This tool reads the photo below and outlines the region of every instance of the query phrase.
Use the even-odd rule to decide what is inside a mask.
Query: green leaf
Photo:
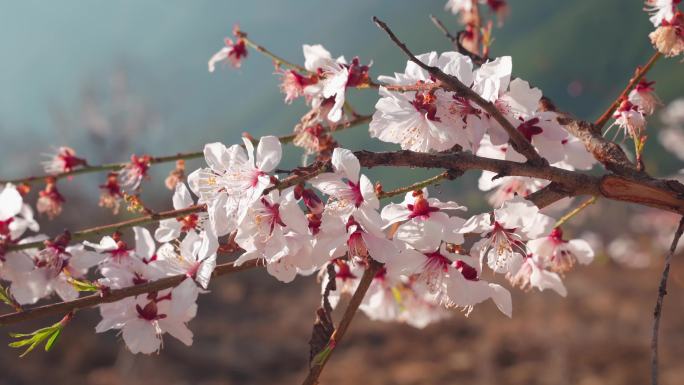
[[[100,291],[100,287],[94,283],[84,280],[78,280],[73,278],[69,278],[68,282],[77,290],[80,292],[96,292]]]
[[[45,350],[46,352],[50,350],[61,334],[61,330],[63,330],[60,328],[54,333],[52,335],[48,340],[45,345]]]
[[[48,327],[42,328],[30,333],[10,333],[9,335],[14,338],[19,340],[9,343],[9,347],[16,348],[20,348],[28,346],[24,352],[19,357],[23,357],[33,350],[43,342],[45,351],[49,351],[54,345],[58,339],[65,324],[64,322],[60,321]]]

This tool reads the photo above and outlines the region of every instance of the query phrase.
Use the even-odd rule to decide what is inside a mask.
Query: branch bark
[[[326,364],[334,352],[336,347],[343,338],[353,319],[375,276],[381,266],[378,262],[372,261],[369,267],[365,270],[360,282],[347,307],[338,327],[334,331],[328,342],[328,347],[330,348],[330,352],[322,358],[321,362],[311,366],[309,373],[302,384],[305,385],[313,385],[318,384],[318,380]]]
[[[667,284],[671,262],[671,260],[684,230],[684,216],[680,220],[680,221],[668,253],[665,259],[665,263],[659,287],[657,299],[653,315],[654,319],[652,334],[651,347],[652,358],[651,363],[651,381],[652,385],[658,385],[658,339],[660,322],[664,297],[667,293]]]

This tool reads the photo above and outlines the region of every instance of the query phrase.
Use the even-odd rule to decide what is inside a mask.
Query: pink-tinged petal
[[[546,236],[541,238],[531,240],[526,244],[531,253],[534,255],[542,257],[548,257],[552,255],[555,248],[554,244],[550,237]]]
[[[66,278],[56,277],[58,278],[53,279],[51,283],[52,288],[58,295],[63,301],[71,301],[77,299],[79,295],[77,290],[69,283],[66,280]]]
[[[154,237],[158,242],[163,243],[170,242],[175,239],[176,239],[181,235],[181,231],[182,225],[178,220],[174,219],[167,219],[159,222],[159,227],[155,231]]]
[[[457,52],[445,52],[440,55],[436,65],[444,72],[450,75],[455,76],[464,84],[467,86],[471,86],[474,80],[473,65],[470,58]]]
[[[323,46],[319,44],[315,45],[310,45],[304,44],[302,47],[305,60],[304,66],[308,71],[315,72],[320,68],[327,66],[333,61],[330,52],[326,50]]]
[[[500,177],[496,179],[492,179],[498,174],[490,171],[483,171],[478,181],[478,189],[482,191],[488,191],[500,186],[508,180],[507,177]]]
[[[294,266],[285,262],[286,258],[275,261],[269,262],[266,267],[268,273],[280,281],[284,283],[288,283],[293,281],[297,274],[297,268]]]
[[[49,293],[49,287],[45,272],[39,268],[30,272],[21,275],[19,280],[13,281],[10,287],[10,291],[12,295],[19,304],[23,305],[36,303],[40,299],[48,295]]]
[[[381,212],[381,218],[383,219],[384,225],[384,229],[394,223],[403,221],[407,220],[411,212],[408,210],[404,204],[399,204],[391,203],[384,207]]]
[[[159,320],[160,328],[168,333],[180,341],[187,346],[191,346],[193,342],[193,333],[184,323],[180,322],[175,322],[175,320],[163,319]]]
[[[75,246],[69,247],[65,250],[73,256],[69,260],[69,266],[77,271],[86,270],[96,265],[101,262],[105,259],[105,255],[101,254],[101,253],[89,251],[84,249],[83,245],[79,245]]]
[[[113,238],[109,236],[104,236],[98,244],[87,241],[84,241],[84,244],[98,251],[109,251],[113,250],[117,248],[117,242]]]
[[[491,228],[490,214],[486,213],[485,214],[481,214],[470,217],[463,225],[459,232],[463,234],[472,233],[481,233],[490,230]]]
[[[401,275],[406,275],[408,276],[421,273],[424,269],[426,260],[426,256],[421,252],[408,247],[402,250],[401,250],[399,255],[388,259],[386,263],[387,273],[392,279],[397,279]]]
[[[550,233],[554,225],[555,221],[554,219],[546,215],[542,214],[537,214],[523,223],[524,226],[521,230],[522,232],[528,239],[537,238]]]
[[[261,138],[257,147],[256,156],[256,167],[262,171],[268,173],[274,170],[282,159],[282,147],[278,138],[274,136],[265,136]]]
[[[184,183],[178,183],[172,198],[173,204],[174,209],[178,210],[181,209],[186,208],[194,204],[194,201],[188,189]]]
[[[576,258],[579,263],[584,264],[588,264],[592,262],[594,258],[594,252],[592,248],[589,243],[584,240],[580,239],[575,239],[568,242],[568,246]]]
[[[9,219],[20,213],[22,209],[23,203],[23,199],[21,195],[13,185],[7,184],[0,194],[0,221],[4,221]]]
[[[417,250],[428,252],[438,249],[440,244],[442,241],[442,230],[437,223],[428,221],[422,221],[413,219],[403,224],[397,229],[394,237],[399,240],[407,243]]]
[[[208,70],[210,73],[215,71],[215,68],[216,64],[227,59],[231,51],[231,47],[223,47],[217,52],[212,56],[208,62]]]
[[[428,201],[431,207],[436,207],[442,210],[460,210],[465,211],[468,209],[464,206],[462,206],[457,203],[452,201],[442,202],[435,198],[429,198]]]
[[[3,273],[7,272],[18,273],[25,273],[29,272],[33,270],[35,266],[33,260],[26,253],[22,252],[10,252],[5,255],[5,260],[0,271]],[[13,280],[8,278],[7,278],[7,280]]]
[[[141,319],[135,318],[128,321],[124,326],[122,330],[122,336],[125,343],[131,353],[136,354],[138,353],[149,354],[159,351],[161,344],[161,337],[157,336],[155,327],[152,323]]]
[[[511,296],[509,291],[503,287],[497,284],[489,283],[488,285],[492,292],[491,297],[494,302],[499,310],[503,313],[510,318],[512,317],[512,301]]]
[[[310,180],[312,186],[320,191],[324,194],[335,197],[338,197],[342,195],[342,192],[349,190],[349,185],[341,180],[339,175],[335,173],[323,173],[314,178]]]
[[[431,215],[430,222],[437,224],[442,230],[442,240],[446,242],[460,245],[464,243],[464,236],[460,231],[466,221],[459,217],[450,217],[444,213],[438,212]]]
[[[238,259],[234,261],[234,265],[237,266],[241,266],[244,262],[252,260],[261,258],[262,256],[261,252],[258,250],[248,250],[250,251],[245,251]]]
[[[135,253],[139,258],[148,260],[154,255],[156,251],[156,247],[155,242],[149,231],[145,228],[136,226],[132,228],[135,236]]]
[[[209,143],[204,146],[204,157],[207,164],[211,169],[218,171],[225,171],[227,164],[227,150],[224,144],[217,142],[213,143]]]
[[[542,97],[542,92],[537,88],[531,88],[528,82],[518,78],[511,80],[509,91],[503,98],[515,113],[519,115],[526,116],[532,115],[538,110],[539,102]]]
[[[332,164],[335,171],[340,173],[346,177],[350,181],[356,184],[359,180],[360,168],[360,163],[354,154],[350,150],[337,147],[334,150],[332,156]]]
[[[219,236],[225,235],[231,232],[236,227],[235,221],[229,217],[227,208],[228,198],[225,194],[221,194],[213,201],[209,202],[207,211],[209,216],[210,225],[212,226],[215,233]]]
[[[377,211],[365,205],[363,205],[353,213],[354,217],[362,226],[365,231],[379,237],[384,237],[385,235],[382,231],[382,227],[383,223],[382,219]]]
[[[531,264],[532,268],[532,272],[530,276],[530,285],[542,291],[546,289],[550,289],[556,291],[560,296],[565,297],[567,294],[567,290],[558,274],[545,270],[539,268],[533,261]]]
[[[363,240],[372,258],[379,262],[384,263],[394,258],[398,257],[400,252],[395,243],[388,239],[383,237],[379,237],[366,233],[362,233]]]
[[[186,322],[195,317],[196,311],[196,302],[198,297],[199,291],[198,287],[192,279],[185,279],[182,283],[175,287],[171,292],[171,302],[169,308],[169,318],[175,318],[183,322]]]
[[[255,166],[254,146],[251,140],[246,137],[242,137],[243,143],[245,148],[249,163],[251,166]]]
[[[500,57],[493,61],[483,64],[475,73],[475,77],[474,84],[472,88],[485,99],[492,102],[496,101],[499,97],[508,87],[510,80],[512,69],[512,60],[509,55],[504,57]]]
[[[283,199],[281,200],[279,210],[282,221],[291,229],[300,234],[308,234],[308,221],[305,215],[296,201],[294,197],[294,192],[293,187],[283,192]]]
[[[360,191],[364,201],[366,205],[375,210],[379,210],[379,201],[376,195],[374,186],[370,180],[364,175],[360,175],[359,184]]]

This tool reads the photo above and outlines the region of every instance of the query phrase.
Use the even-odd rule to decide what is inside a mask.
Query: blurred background
[[[303,62],[300,44],[322,44],[334,54],[373,62],[372,77],[404,70],[405,58],[369,20],[377,14],[416,52],[451,50],[450,45],[427,17],[434,13],[456,32],[457,19],[443,10],[446,0],[248,1],[46,1],[28,0],[20,2],[2,1],[0,45],[5,55],[0,65],[0,180],[42,173],[40,162],[58,146],[69,145],[92,164],[127,160],[131,153],[160,155],[199,150],[207,142],[236,143],[244,131],[256,136],[289,134],[307,108],[301,101],[284,106],[270,60],[252,51],[240,70],[224,67],[210,75],[206,64],[236,23],[255,41],[293,62]],[[665,244],[670,242],[676,217],[601,202],[579,216],[570,234],[592,239],[600,253],[594,265],[578,268],[565,278],[570,293],[565,300],[550,292],[514,293],[514,318],[506,320],[490,302],[479,306],[468,319],[456,311],[452,318],[419,331],[404,325],[373,323],[360,314],[322,377],[323,384],[644,384],[648,377],[651,321]],[[294,284],[281,285],[263,272],[253,271],[214,281],[211,294],[201,297],[199,315],[191,324],[196,340],[190,349],[168,337],[160,356],[131,356],[114,333],[94,335],[98,311],[82,311],[51,353],[35,352],[21,360],[11,348],[0,348],[0,384],[74,383],[83,384],[248,384],[299,383],[307,367],[309,337],[319,290],[314,278],[298,278]],[[542,89],[561,109],[593,121],[620,92],[638,64],[644,64],[652,52],[647,36],[652,28],[639,0],[572,1],[510,0],[511,12],[503,27],[496,30],[492,56],[513,55],[514,74]],[[105,175],[86,175],[59,184],[67,200],[63,215],[51,222],[41,217],[42,230],[49,234],[122,219],[97,206],[98,188]],[[675,260],[663,317],[661,346],[662,384],[679,384],[684,373],[679,358],[684,351],[684,265]],[[676,60],[661,60],[649,76],[665,104],[684,94],[683,65]],[[667,176],[683,168],[680,160],[663,150],[655,139],[661,124],[656,115],[650,122],[646,166],[653,175]],[[439,192],[469,206],[474,213],[487,207],[482,193],[474,189],[478,172],[440,186]],[[165,189],[162,181],[173,165],[156,166],[142,196],[154,210],[170,209],[171,192]],[[387,190],[436,172],[379,169],[368,172],[372,179],[381,179]],[[339,133],[340,144],[351,149],[392,149],[371,138],[363,127]],[[368,90],[352,90],[350,98],[359,113],[371,113],[378,94]],[[6,344],[6,332],[27,332],[55,321],[43,320],[4,329],[0,341]],[[286,162],[293,166],[301,159],[299,150],[289,146]],[[203,162],[187,162],[189,172]]]

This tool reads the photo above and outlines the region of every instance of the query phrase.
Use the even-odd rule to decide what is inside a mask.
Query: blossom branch
[[[327,355],[324,355],[320,361],[312,365],[308,374],[302,384],[305,385],[314,385],[318,383],[318,380],[326,364],[329,360],[336,347],[343,338],[351,323],[376,274],[382,265],[375,261],[371,261],[370,266],[365,270],[357,288],[352,297],[344,313],[339,325],[332,334],[327,345],[330,351]]]
[[[206,205],[196,205],[177,210],[171,210],[158,213],[154,213],[112,224],[99,226],[75,232],[70,234],[70,240],[76,242],[89,239],[98,236],[103,236],[111,234],[122,229],[145,225],[158,222],[162,220],[183,217],[195,213],[206,211]],[[12,245],[7,246],[3,251],[15,251],[43,247],[44,241],[37,241]]]
[[[601,196],[613,200],[636,203],[678,213],[684,214],[684,185],[674,180],[661,180],[642,175],[625,175],[607,174],[599,177],[580,172],[566,170],[550,166],[536,166],[529,164],[481,157],[464,152],[431,154],[408,151],[385,152],[377,153],[366,151],[356,151],[355,155],[364,167],[389,166],[436,168],[465,171],[470,170],[485,170],[494,172],[503,176],[525,176],[555,182],[554,198],[566,196],[587,195]],[[530,200],[543,207],[555,201],[532,194]],[[544,198],[545,205],[540,205],[537,199]]]
[[[79,298],[74,300],[44,305],[22,311],[7,314],[0,316],[0,325],[5,326],[51,315],[74,311],[81,309],[94,307],[100,304],[116,302],[125,298],[149,293],[171,288],[177,286],[188,277],[184,273],[150,282],[120,289],[109,290]],[[217,265],[211,276],[216,277],[230,274],[250,269],[259,266],[257,260],[251,260],[237,266],[232,262]]]
[[[112,163],[90,166],[85,166],[71,171],[54,174],[49,174],[9,180],[1,180],[0,184],[4,184],[8,183],[17,184],[41,182],[48,178],[61,179],[77,175],[106,171],[118,171],[126,167],[128,163],[124,162],[122,163]],[[159,164],[173,162],[180,160],[188,160],[202,158],[204,155],[202,151],[196,152],[182,153],[174,155],[155,157],[151,158],[150,164]],[[345,123],[341,124],[333,130],[328,129],[329,132],[335,132],[344,130],[353,127],[365,124],[371,121],[372,116],[366,115],[360,115]],[[279,137],[280,142],[284,144],[293,142],[297,134],[290,134]],[[255,138],[251,140],[256,144],[258,142]]]
[[[658,291],[658,296],[653,314],[654,316],[654,320],[652,333],[651,348],[652,357],[651,364],[651,381],[652,385],[658,385],[658,339],[660,322],[664,297],[667,293],[667,284],[671,262],[671,261],[683,232],[684,232],[684,216],[680,220],[680,221],[668,253],[665,259],[665,264]]]
[[[420,61],[394,33],[385,23],[376,17],[372,18],[377,26],[387,33],[390,38],[407,56],[410,60],[432,75],[436,79],[443,83],[445,88],[455,92],[477,104],[500,124],[508,134],[511,144],[515,150],[527,158],[530,163],[537,165],[546,165],[549,163],[538,154],[532,145],[506,118],[497,108],[494,104],[484,99],[476,92],[464,84],[457,78],[447,74],[436,67],[430,66]]]
[[[306,68],[288,61],[273,53],[264,47],[256,43],[247,37],[247,34],[243,32],[238,30],[235,34],[244,41],[246,45],[259,52],[267,56],[272,59],[276,66],[284,66],[298,71],[304,73],[310,73]]]
[[[650,58],[646,64],[642,67],[638,67],[634,75],[621,93],[602,115],[598,118],[594,124],[597,130],[601,130],[612,116],[612,115],[619,106],[622,100],[628,96],[630,92],[639,82],[653,66],[658,59],[663,56],[660,52],[656,51]]]

